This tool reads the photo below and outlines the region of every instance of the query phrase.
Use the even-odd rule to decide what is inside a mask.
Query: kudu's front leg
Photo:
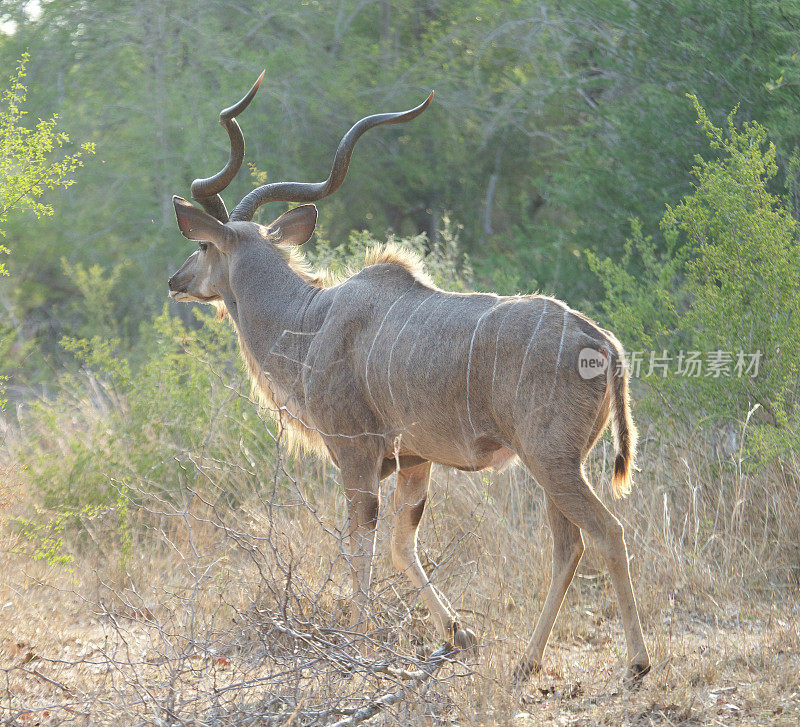
[[[460,649],[474,649],[478,643],[475,634],[459,624],[457,615],[432,585],[421,565],[417,551],[417,532],[425,507],[432,463],[428,462],[417,466],[398,470],[397,483],[393,501],[395,516],[391,545],[392,560],[395,567],[406,575],[419,593],[429,611],[439,633],[448,643]]]
[[[354,610],[353,615],[354,625],[361,629],[365,629],[368,621],[373,559],[379,508],[379,461],[374,463],[357,460],[350,462],[342,462],[340,468],[345,496],[347,501],[348,519],[346,529],[349,548],[348,562],[352,573]]]

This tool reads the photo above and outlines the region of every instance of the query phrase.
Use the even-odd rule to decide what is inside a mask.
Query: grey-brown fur
[[[624,355],[616,337],[556,299],[538,295],[509,297],[442,292],[430,283],[417,262],[394,249],[373,255],[370,265],[344,281],[327,287],[297,264],[287,250],[308,240],[317,217],[313,205],[298,206],[266,227],[247,221],[223,222],[176,197],[178,223],[184,236],[212,244],[194,254],[170,280],[171,295],[178,300],[210,302],[229,313],[256,389],[305,444],[325,452],[339,468],[348,506],[354,589],[360,600],[368,599],[378,506],[379,480],[398,469],[392,551],[394,566],[405,572],[420,592],[442,637],[460,647],[473,647],[476,639],[426,577],[416,553],[416,534],[425,504],[432,461],[470,471],[499,466],[518,456],[544,489],[554,543],[552,583],[541,616],[516,676],[523,677],[538,667],[554,621],[583,551],[582,532],[595,540],[607,562],[617,594],[628,646],[629,676],[634,680],[650,669],[630,580],[622,526],[597,498],[583,471],[583,461],[613,415],[618,453],[612,487],[618,495],[629,491],[636,435],[629,411],[626,375],[617,372]],[[578,356],[586,348],[607,363],[606,374],[584,379],[579,375]]]

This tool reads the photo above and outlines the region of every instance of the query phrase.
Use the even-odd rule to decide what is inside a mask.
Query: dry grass
[[[32,546],[7,519],[0,533],[0,725],[118,724],[243,725],[332,724],[380,696],[398,692],[437,646],[426,612],[404,581],[393,573],[388,555],[387,517],[382,518],[373,612],[365,622],[349,611],[350,580],[338,537],[345,507],[331,471],[305,462],[262,475],[263,488],[232,507],[214,481],[214,470],[197,459],[197,487],[164,500],[134,481],[127,491],[130,544],[121,535],[117,508],[84,515],[65,546],[75,557],[70,570],[31,557]],[[625,523],[635,586],[654,669],[638,692],[622,690],[625,649],[611,582],[590,543],[545,653],[546,670],[515,692],[507,677],[531,633],[549,583],[550,543],[540,491],[524,471],[468,475],[438,467],[421,533],[422,560],[430,574],[481,639],[478,659],[449,662],[373,719],[376,724],[608,725],[797,724],[800,720],[800,634],[798,588],[800,565],[800,494],[791,468],[752,477],[697,446],[678,446],[645,435],[637,486],[629,499],[611,506]],[[10,462],[3,471],[4,489],[16,493],[5,512],[31,512],[23,462]],[[610,454],[600,446],[590,465],[593,482],[608,483]]]

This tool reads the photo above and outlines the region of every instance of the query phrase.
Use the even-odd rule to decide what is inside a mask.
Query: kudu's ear
[[[203,241],[210,242],[223,252],[227,252],[231,245],[231,232],[224,224],[204,211],[195,207],[184,199],[175,195],[173,199],[178,225],[181,232],[186,238],[195,241]]]
[[[305,243],[311,236],[316,226],[317,210],[314,204],[306,204],[297,207],[283,214],[267,226],[266,233],[274,244],[297,246]]]

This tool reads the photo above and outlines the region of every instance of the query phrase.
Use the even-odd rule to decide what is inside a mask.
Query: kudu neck
[[[252,350],[273,346],[276,338],[285,331],[302,331],[307,310],[319,289],[311,285],[293,270],[279,252],[267,245],[259,245],[232,255],[230,263],[230,301],[225,301],[232,319],[240,335]]]

